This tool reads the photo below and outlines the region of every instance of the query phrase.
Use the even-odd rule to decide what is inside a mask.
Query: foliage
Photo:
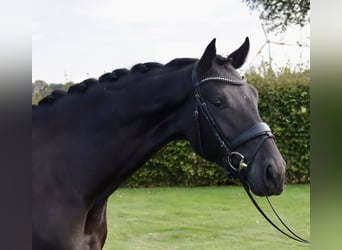
[[[309,104],[310,96],[309,83],[310,79],[309,74],[310,70],[303,70],[299,72],[292,71],[287,67],[281,69],[275,73],[269,65],[264,64],[260,67],[259,72],[252,71],[247,74],[247,78],[250,84],[255,86],[259,91],[259,110],[263,120],[269,124],[277,138],[277,144],[287,163],[287,181],[293,183],[304,183],[310,181],[310,170],[309,165],[310,153],[309,138],[310,122],[309,118],[310,114],[310,108]],[[199,157],[192,151],[188,142],[182,141],[175,141],[170,143],[162,149],[139,170],[124,184],[129,187],[150,186],[174,186],[178,185],[187,186],[198,186],[234,184],[233,180],[227,178],[222,168]],[[46,95],[54,88],[61,88],[66,89],[71,83],[64,85],[49,85],[42,81],[36,81],[33,85],[32,97],[42,96]]]
[[[200,157],[193,152],[189,143],[185,141],[175,141],[170,143],[162,149],[152,158],[146,163],[144,167],[137,171],[129,180],[126,185],[130,187],[137,187],[142,186],[146,187],[153,186],[175,186],[179,185],[186,186],[203,186],[216,185],[231,184],[232,180],[228,180],[223,169],[215,164],[209,162]]]
[[[32,104],[37,104],[39,100],[40,100],[51,92],[51,90],[48,84],[44,81],[40,80],[36,80],[33,84],[32,82]]]
[[[260,10],[260,18],[266,21],[266,23],[270,30],[280,29],[283,31],[291,24],[303,26],[310,22],[309,12],[310,10],[310,0],[292,0],[288,1],[276,0],[242,0],[253,10]]]
[[[49,94],[54,90],[58,90],[57,89],[66,91],[70,86],[74,84],[73,82],[68,82],[64,84],[58,83],[60,84],[54,84],[56,83],[49,84],[42,80],[37,80],[33,83],[32,84],[32,104],[38,104],[38,103],[41,99]]]

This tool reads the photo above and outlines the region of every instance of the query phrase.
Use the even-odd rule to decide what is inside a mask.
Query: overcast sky
[[[268,61],[268,50],[266,46],[260,55],[256,57],[257,52],[266,40],[257,13],[253,12],[240,0],[212,0],[208,1],[200,0],[174,0],[170,1],[146,0],[142,1],[134,0],[98,0],[94,1],[86,0],[33,0],[32,49],[32,80],[44,80],[50,83],[59,83],[69,81],[79,82],[89,77],[98,77],[105,72],[111,71],[116,68],[125,67],[129,68],[139,62],[153,61],[165,63],[177,57],[200,57],[207,45],[213,38],[217,38],[216,45],[219,54],[227,55],[241,45],[247,35],[250,39],[251,45],[249,56],[242,70],[259,64],[263,56]],[[284,66],[288,60],[294,65],[298,63],[308,64],[310,57],[309,48],[303,47],[271,44],[271,54],[276,65]],[[309,45],[310,26],[301,29],[294,27],[284,34],[268,34],[269,40],[294,44],[298,41]]]

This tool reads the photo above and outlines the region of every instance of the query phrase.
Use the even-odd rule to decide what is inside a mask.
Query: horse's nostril
[[[266,176],[266,181],[269,182],[274,182],[274,178],[275,180],[274,176],[273,169],[272,165],[268,165],[270,166],[267,166],[266,171],[265,178]]]
[[[279,194],[282,192],[283,186],[283,178],[281,173],[276,167],[272,165],[268,165],[265,170],[265,183],[268,190],[270,194]]]

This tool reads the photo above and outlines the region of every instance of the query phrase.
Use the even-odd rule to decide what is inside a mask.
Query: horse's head
[[[196,152],[208,160],[213,161],[224,167],[234,176],[242,175],[249,185],[254,194],[261,196],[278,194],[282,193],[285,174],[285,163],[277,147],[272,133],[267,124],[262,122],[258,112],[258,91],[245,80],[236,70],[243,65],[249,50],[249,41],[247,37],[242,46],[225,58],[216,54],[215,39],[209,44],[200,60],[194,66],[192,72],[192,79],[194,86],[194,93],[196,101],[194,112],[196,127],[193,133],[191,143]]]

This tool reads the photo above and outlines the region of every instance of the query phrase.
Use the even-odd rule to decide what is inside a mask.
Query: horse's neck
[[[93,120],[89,128],[85,128],[86,134],[77,137],[81,141],[76,155],[82,155],[84,161],[72,166],[70,172],[76,179],[81,170],[84,179],[79,184],[78,188],[90,195],[95,194],[105,198],[136,170],[142,166],[159,148],[171,140],[184,138],[185,128],[188,118],[184,116],[191,87],[187,81],[182,80],[166,75],[156,82],[145,80],[140,83],[133,83],[141,86],[129,88],[118,96],[116,92],[110,93],[104,98],[106,105],[99,105],[99,110],[92,110],[93,114],[86,115]],[[107,109],[108,114],[102,110]]]

